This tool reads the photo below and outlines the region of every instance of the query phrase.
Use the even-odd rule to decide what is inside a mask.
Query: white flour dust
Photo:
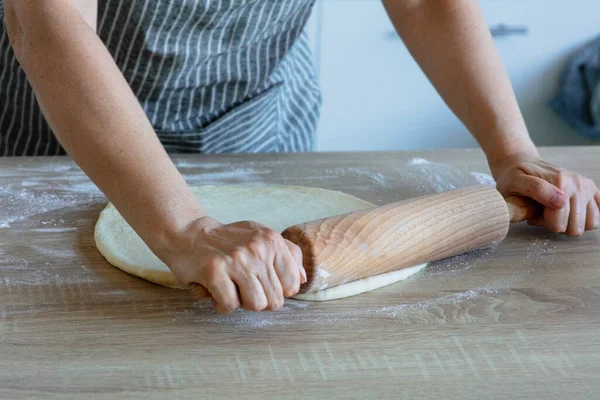
[[[75,175],[68,178],[58,177],[53,180],[43,180],[8,182],[0,186],[0,228],[7,228],[16,223],[24,224],[25,227],[44,225],[60,226],[61,222],[45,215],[61,209],[72,211],[79,209],[83,205],[91,203],[103,198],[102,194],[85,176]]]
[[[35,232],[42,233],[56,233],[73,232],[77,230],[77,229],[72,227],[69,227],[65,228],[39,228],[34,230]]]
[[[93,221],[81,217],[73,224],[73,215],[107,200],[90,180],[73,164],[64,164],[51,162],[36,166],[21,165],[16,167],[17,172],[5,179],[0,188],[0,235],[18,235],[21,230],[26,230],[32,235],[28,241],[11,240],[5,245],[0,244],[0,287],[31,286],[43,287],[73,285],[94,281],[97,275],[87,267],[76,251],[74,243],[63,237],[70,234],[74,239],[76,230],[90,228]]]
[[[475,172],[470,172],[471,175],[479,184],[492,186],[495,187],[496,185],[495,181],[491,175],[485,173]]]
[[[390,183],[389,183],[387,178],[382,174],[378,172],[365,168],[344,168],[347,172],[355,176],[360,177],[364,177],[368,178],[371,182],[383,187],[391,187]]]
[[[410,304],[402,304],[382,307],[372,311],[376,315],[382,315],[389,318],[393,318],[402,317],[406,314],[417,312],[425,312],[431,308],[442,308],[450,306],[458,307],[462,307],[463,303],[474,301],[480,296],[486,295],[491,296],[498,295],[501,291],[501,289],[491,287],[489,288],[477,288],[461,292],[456,292],[441,296]]]
[[[500,290],[492,288],[478,288],[460,292],[454,292],[413,303],[403,303],[378,307],[368,306],[363,307],[354,305],[346,308],[338,308],[332,309],[325,304],[315,304],[287,299],[283,308],[275,312],[254,312],[239,310],[228,316],[218,315],[209,302],[197,303],[191,308],[172,313],[169,321],[173,323],[184,322],[204,325],[212,324],[232,326],[236,328],[258,329],[276,326],[303,326],[339,323],[346,323],[359,320],[368,320],[373,318],[395,320],[402,323],[423,321],[438,322],[439,318],[436,314],[437,310],[451,308],[458,310],[463,309],[465,305],[476,302],[480,296],[493,297],[499,294]]]
[[[172,314],[170,322],[177,322],[184,320],[202,324],[222,324],[229,325],[239,328],[262,328],[270,326],[293,325],[300,323],[307,323],[310,321],[317,324],[322,319],[317,316],[308,316],[306,311],[309,309],[309,303],[290,299],[286,299],[285,305],[279,310],[275,312],[252,312],[243,310],[239,310],[227,316],[221,315],[217,313],[208,301],[195,303],[193,308],[178,311]]]
[[[425,194],[439,193],[463,187],[481,184],[495,186],[495,182],[489,174],[478,172],[461,170],[446,164],[434,162],[418,157],[409,160],[404,168],[397,168],[396,170],[402,177],[402,182],[418,193]]]
[[[255,313],[246,311],[238,311],[229,316],[217,315],[209,302],[199,302],[190,307],[167,312],[172,323],[188,323],[229,325],[244,328],[262,328],[273,326],[323,324],[361,319],[382,318],[404,321],[429,320],[431,311],[448,308],[460,309],[477,302],[494,297],[502,291],[510,290],[510,283],[534,271],[535,265],[553,263],[555,246],[550,239],[536,239],[523,251],[528,267],[500,281],[490,282],[484,286],[453,292],[435,292],[428,298],[409,300],[399,292],[396,304],[381,306],[350,307],[333,309],[326,305],[287,299],[284,308],[276,312]],[[105,200],[97,188],[81,173],[66,177],[39,176],[39,171],[31,171],[36,173],[35,179],[8,182],[0,187],[0,228],[15,225],[33,227],[38,234],[69,233],[81,227],[93,226],[93,220],[82,218],[76,220],[76,227],[66,225],[65,219],[57,216],[63,208],[71,211],[91,203]],[[25,245],[32,258],[46,260],[41,265],[12,255],[0,245],[0,287],[23,285],[39,286],[52,285],[72,285],[94,282],[97,278],[96,273],[78,260],[75,248],[57,248],[43,242]],[[494,185],[493,177],[485,173],[463,170],[421,158],[413,158],[393,175],[382,174],[374,167],[324,169],[327,178],[335,179],[340,176],[350,176],[381,188],[394,188],[399,184],[415,188],[415,195],[435,193],[476,184]],[[263,182],[265,176],[277,170],[280,161],[248,163],[227,167],[220,163],[177,163],[178,167],[185,170],[186,180],[192,185]],[[428,279],[457,280],[486,263],[496,252],[496,247],[485,249],[432,263],[419,275]],[[47,164],[47,172],[62,173],[73,170],[72,166]],[[123,290],[105,292],[106,296],[123,297]]]
[[[431,162],[423,158],[416,157],[409,160],[408,165],[427,165],[431,164]]]
[[[431,263],[427,266],[423,273],[429,276],[438,276],[446,278],[450,278],[453,276],[459,276],[477,265],[485,264],[486,261],[495,256],[497,248],[497,243],[487,248],[478,250],[444,259]]]
[[[556,255],[557,245],[548,238],[537,238],[527,247],[524,258],[525,262],[525,268],[522,272],[525,276],[534,272],[534,265],[542,263],[549,266],[553,265],[556,260]]]
[[[262,182],[261,175],[270,173],[270,170],[259,170],[252,168],[233,166],[224,168],[222,166],[216,170],[213,170],[209,168],[203,169],[199,172],[195,173],[185,172],[184,178],[189,185],[212,185],[235,184],[240,184],[252,182],[254,184]]]
[[[76,285],[95,282],[97,279],[97,274],[87,266],[73,263],[72,262],[66,263],[65,258],[61,259],[54,259],[50,262],[30,264],[26,259],[4,258],[0,262],[0,288],[5,287],[28,286],[61,286]],[[63,255],[67,253],[62,252]]]
[[[293,300],[286,300],[286,304],[280,311],[258,313],[240,310],[228,316],[223,316],[216,313],[208,302],[198,302],[191,308],[171,314],[170,321],[176,323],[184,321],[188,323],[228,325],[238,328],[258,329],[276,326],[309,325],[317,325],[383,318],[401,323],[444,323],[453,319],[480,321],[494,316],[471,316],[469,310],[480,304],[496,304],[504,297],[512,295],[512,287],[522,279],[533,272],[536,265],[548,265],[554,262],[556,247],[549,238],[532,240],[524,249],[524,257],[527,261],[525,269],[519,269],[500,279],[492,279],[484,285],[464,290],[434,292],[430,294],[421,294],[422,300],[410,301],[400,290],[397,296],[398,304],[388,304],[384,306],[358,306],[354,303],[346,308],[337,307],[333,310],[325,303],[318,304]],[[445,259],[432,263],[423,271],[416,276],[408,279],[439,279],[445,282],[462,280],[464,276],[477,268],[485,266],[488,261],[496,256],[498,245],[493,245],[488,248]],[[414,299],[414,293],[409,296]]]

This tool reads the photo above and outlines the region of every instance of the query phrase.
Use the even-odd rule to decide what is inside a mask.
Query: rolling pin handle
[[[519,196],[510,196],[505,199],[508,209],[511,223],[524,221],[543,215],[543,206],[531,199]]]
[[[195,298],[202,299],[208,299],[212,298],[212,297],[209,291],[203,286],[199,284],[195,283],[191,283],[190,287],[191,289],[192,294]]]

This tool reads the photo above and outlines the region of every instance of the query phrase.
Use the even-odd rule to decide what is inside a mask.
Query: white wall
[[[322,151],[340,151],[476,147],[476,143],[462,125],[451,113],[424,76],[394,31],[380,0],[319,0],[309,26],[309,31],[313,39],[315,58],[324,96],[324,103],[318,136],[318,149]],[[559,74],[569,56],[600,32],[600,0],[481,0],[480,4],[491,27],[501,23],[527,26],[530,32],[525,36],[511,36],[496,39],[496,44],[508,70],[532,136],[537,145],[586,144],[590,142],[579,136],[556,117],[546,104],[555,90]]]

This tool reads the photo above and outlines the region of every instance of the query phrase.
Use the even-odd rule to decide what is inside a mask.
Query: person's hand
[[[261,224],[247,221],[225,225],[210,217],[202,217],[193,222],[180,232],[173,248],[160,252],[159,256],[170,268],[177,279],[184,284],[198,283],[205,287],[210,293],[217,311],[224,314],[232,312],[239,308],[255,311],[280,309],[284,302],[284,297],[296,294],[301,284],[307,282],[306,273],[303,267],[301,250],[298,246],[286,240],[278,233]]]
[[[542,216],[528,221],[529,224],[544,227],[556,233],[565,233],[570,236],[580,236],[587,230],[593,230],[598,228],[600,224],[600,192],[592,180],[542,160],[537,154],[519,153],[506,158],[496,165],[491,166],[492,173],[497,183],[497,188],[504,197],[515,195],[531,198],[544,206],[544,211]]]

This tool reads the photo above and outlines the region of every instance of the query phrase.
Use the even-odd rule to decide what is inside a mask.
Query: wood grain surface
[[[377,275],[458,255],[470,251],[487,248],[504,240],[509,227],[510,217],[505,200],[497,190],[487,185],[477,185],[383,205],[378,207],[303,223],[287,228],[282,236],[300,247],[308,280],[300,289],[300,293],[309,293]]]
[[[600,233],[591,232],[576,240],[522,224],[514,225],[500,246],[437,262],[413,278],[380,290],[344,300],[318,304],[290,301],[276,313],[237,312],[227,318],[215,314],[208,303],[193,299],[188,292],[160,287],[133,277],[110,266],[95,249],[91,232],[106,199],[68,158],[0,159],[0,398],[52,397],[59,398],[270,398],[600,399]],[[176,163],[190,184],[294,184],[341,190],[380,205],[490,180],[482,152],[475,150],[433,152],[174,157]],[[599,147],[542,149],[542,153],[550,160],[600,181]]]

